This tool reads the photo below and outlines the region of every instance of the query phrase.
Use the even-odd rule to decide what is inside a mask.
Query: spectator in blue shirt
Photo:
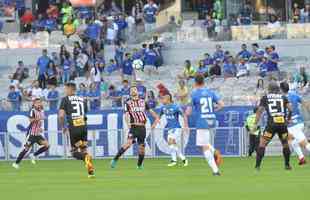
[[[113,73],[113,72],[118,70],[119,68],[114,59],[110,59],[110,61],[106,68],[105,67],[105,72],[109,74]]]
[[[219,60],[223,62],[224,58],[224,51],[222,49],[221,45],[217,44],[219,45],[216,45],[216,51],[214,52],[213,59],[216,60],[221,59]]]
[[[43,18],[42,14],[39,14],[36,20],[33,22],[32,27],[32,31],[35,33],[40,31],[44,31],[45,27],[45,22]]]
[[[147,98],[147,102],[146,102],[149,108],[151,109],[155,109],[158,103],[155,97],[155,95],[153,91],[152,90],[148,92]]]
[[[228,78],[233,77],[236,75],[237,68],[236,70],[236,63],[235,65],[234,60],[232,56],[230,56],[227,61],[223,64],[223,70],[224,78]]]
[[[54,111],[58,109],[58,104],[60,96],[58,91],[56,89],[56,85],[52,84],[51,84],[47,86],[51,89],[48,92],[47,96],[47,100],[49,103],[49,109],[52,111]]]
[[[45,76],[47,71],[48,65],[50,61],[50,59],[47,54],[47,50],[45,48],[42,52],[42,56],[37,60],[37,66],[36,70],[38,75],[39,87],[43,89],[47,88],[46,87],[46,76]]]
[[[101,106],[101,95],[100,90],[95,83],[92,83],[90,86],[88,94],[88,98],[90,103],[90,110],[92,111],[99,110]]]
[[[62,82],[65,83],[69,82],[70,81],[71,71],[73,66],[73,62],[72,60],[69,52],[66,52],[65,55],[65,59],[63,60],[62,69]]]
[[[250,25],[252,22],[252,14],[253,10],[251,4],[250,4],[247,2],[242,9],[241,8],[239,12],[240,14],[240,24],[243,25]]]
[[[239,59],[241,58],[250,60],[248,59],[250,59],[252,55],[251,52],[250,53],[247,49],[247,45],[246,44],[242,44],[241,49],[241,51],[237,54],[237,58]]]
[[[118,15],[120,16],[116,16],[115,23],[116,23],[118,27],[117,36],[117,40],[120,41],[125,41],[126,39],[125,31],[128,26],[128,23],[126,21],[124,16],[122,15]]]
[[[24,13],[26,9],[25,0],[15,0],[16,9],[18,13],[18,16],[19,18],[22,17],[22,16]]]
[[[157,55],[154,49],[154,48],[153,44],[150,44],[148,49],[145,53],[144,58],[144,63],[145,67],[144,65],[145,70],[148,72],[148,75],[151,75],[153,70],[154,72],[156,68],[156,65]]]
[[[48,65],[48,68],[46,72],[46,76],[47,82],[48,84],[57,85],[57,76],[58,74],[57,69],[55,64],[51,59]]]
[[[148,3],[144,6],[143,10],[144,16],[145,28],[145,32],[149,32],[155,29],[156,27],[156,16],[158,12],[158,7],[154,2],[154,0],[148,0]]]
[[[250,61],[253,63],[257,63],[257,64],[261,62],[263,57],[265,53],[263,49],[260,49],[258,44],[257,43],[253,43],[252,46],[252,55]]]
[[[143,84],[141,79],[137,78],[136,81],[136,85],[138,92],[140,98],[145,99],[146,97],[147,90],[145,86]]]
[[[88,25],[85,31],[86,36],[91,40],[96,41],[98,41],[100,38],[101,30],[101,26],[98,24],[92,21],[88,24]]]
[[[132,65],[132,61],[130,53],[126,53],[125,56],[125,60],[124,60],[122,65],[122,69],[123,81],[124,79],[128,80],[132,80],[134,74],[134,70]]]
[[[13,86],[12,84],[9,88],[10,90],[7,97],[7,101],[11,104],[11,107],[12,111],[20,111],[21,101],[21,96],[19,91],[16,91],[14,84]]]
[[[57,24],[56,19],[52,18],[54,17],[50,17],[44,20],[44,26],[46,31],[50,33],[53,31],[57,30]]]
[[[121,90],[120,90],[122,95],[123,101],[126,101],[130,96],[130,88],[129,81],[127,80],[123,80]]]
[[[259,63],[258,67],[259,65],[259,74],[262,78],[266,76],[267,74],[268,68],[267,61],[267,57],[263,57],[262,61],[263,62]]]
[[[267,64],[267,68],[268,72],[272,72],[279,71],[278,67],[279,57],[278,53],[275,50],[275,48],[272,44],[271,46],[267,48],[267,52],[268,56],[267,61],[268,59]]]
[[[115,45],[115,53],[114,58],[116,62],[116,63],[119,67],[121,66],[123,62],[125,49],[123,45],[120,41],[117,41]]]
[[[77,96],[82,97],[86,99],[88,95],[88,93],[86,85],[84,83],[80,83],[79,86],[79,90],[77,92]]]
[[[205,53],[204,56],[204,61],[203,59],[204,63],[204,66],[208,67],[208,68],[214,64],[214,60],[213,59],[210,55],[209,53]]]
[[[117,108],[122,107],[122,95],[121,91],[116,90],[115,86],[113,85],[112,84],[109,88],[109,94],[108,92],[109,98],[110,98],[112,102],[112,106],[113,108]]]

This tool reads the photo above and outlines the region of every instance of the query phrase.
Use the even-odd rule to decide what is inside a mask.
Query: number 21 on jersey
[[[204,98],[200,98],[200,102],[201,112],[203,114],[213,113],[213,102],[211,97],[202,97]]]

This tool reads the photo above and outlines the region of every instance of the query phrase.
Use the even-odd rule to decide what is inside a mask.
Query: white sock
[[[299,159],[305,158],[304,157],[304,155],[298,142],[296,139],[293,139],[292,143],[292,147],[295,152],[297,155]]]
[[[308,152],[310,152],[310,143],[307,143],[305,147]]]
[[[219,170],[214,159],[214,152],[213,154],[211,150],[208,150],[204,152],[204,155],[209,165],[214,173],[220,172],[219,171]]]
[[[186,159],[182,152],[181,148],[179,148],[176,144],[175,148],[176,148],[177,155],[182,161]]]
[[[175,161],[176,163],[177,159],[177,150],[173,144],[171,145],[169,145],[169,147],[171,151],[170,152],[172,161]]]

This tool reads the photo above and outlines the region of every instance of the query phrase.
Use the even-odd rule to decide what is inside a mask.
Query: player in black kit
[[[283,154],[285,162],[285,170],[291,170],[290,161],[290,151],[288,141],[288,132],[287,127],[288,123],[291,119],[292,111],[290,104],[286,96],[281,94],[279,85],[275,82],[271,82],[268,87],[268,94],[262,97],[259,107],[256,113],[256,120],[255,122],[256,126],[259,121],[264,110],[266,111],[268,118],[267,125],[265,129],[263,134],[260,139],[260,143],[257,151],[256,164],[256,169],[259,170],[261,165],[261,163],[265,153],[265,149],[269,142],[271,141],[275,134],[277,134],[282,144],[283,148]]]
[[[87,151],[87,119],[86,115],[87,111],[87,104],[85,100],[81,97],[75,96],[76,89],[76,85],[73,83],[67,83],[65,86],[65,90],[66,96],[62,99],[59,111],[59,123],[61,128],[64,128],[65,115],[67,120],[70,138],[71,146],[71,150],[72,156],[78,160],[83,160],[88,171],[88,177],[93,179],[94,175],[94,169],[91,155]],[[68,132],[64,130],[64,133]]]

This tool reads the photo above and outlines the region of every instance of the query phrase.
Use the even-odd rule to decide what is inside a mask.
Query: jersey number
[[[213,113],[213,107],[212,98],[208,97],[209,98],[202,98],[200,99],[201,111],[202,114],[211,113]]]
[[[80,101],[73,101],[70,103],[74,106],[73,107],[74,112],[72,113],[72,117],[75,117],[84,116],[84,103]]]
[[[284,113],[284,105],[283,100],[279,100],[271,99],[270,98],[268,106],[269,108],[270,113]]]

